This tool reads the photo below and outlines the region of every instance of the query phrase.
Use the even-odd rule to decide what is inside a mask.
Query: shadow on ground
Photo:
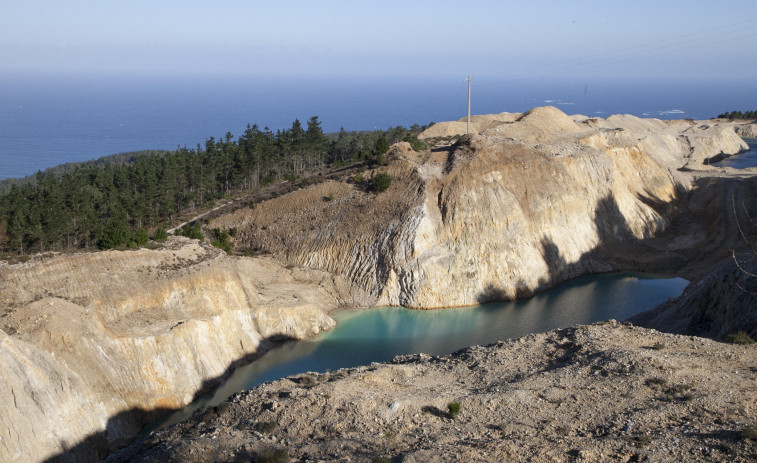
[[[103,460],[113,452],[119,449],[124,449],[111,457],[107,461],[129,461],[129,454],[127,445],[134,444],[134,440],[146,426],[177,410],[170,408],[158,408],[150,410],[135,408],[117,414],[109,419],[104,430],[92,434],[73,446],[64,446],[65,450],[59,454],[45,460],[46,463],[68,463],[91,462]],[[223,374],[217,377],[206,380],[194,395],[193,402],[197,400],[212,390],[230,376],[235,369],[256,360],[273,347],[280,343],[293,339],[277,335],[276,337],[264,339],[261,343],[261,351],[247,355],[231,363]]]

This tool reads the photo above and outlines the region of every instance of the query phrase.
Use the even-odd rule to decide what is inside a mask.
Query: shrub
[[[426,143],[422,141],[415,135],[408,135],[402,140],[409,143],[411,147],[414,151],[421,151],[426,149],[427,147]]]
[[[391,177],[386,173],[381,172],[375,175],[372,180],[372,190],[376,192],[382,192],[388,189],[391,184]]]
[[[204,237],[200,228],[199,222],[192,224],[186,224],[179,230],[177,230],[176,234],[182,236],[189,237],[187,238],[202,240]]]
[[[632,439],[633,445],[638,448],[643,448],[648,446],[651,444],[652,440],[651,436],[647,435],[642,435],[640,436],[634,436]]]
[[[272,448],[261,451],[257,458],[258,463],[286,463],[290,461],[288,453],[285,449],[274,449]]]
[[[734,344],[751,344],[755,342],[752,338],[748,336],[746,332],[740,331],[736,333],[729,334],[725,337],[726,342]]]
[[[167,240],[167,234],[166,230],[161,227],[159,227],[155,229],[153,237],[154,240],[159,242],[163,242]]]
[[[364,179],[364,178],[362,173],[358,173],[352,179],[354,183],[359,184],[363,183]]]
[[[149,240],[148,233],[147,229],[144,227],[138,228],[134,235],[134,242],[139,246],[143,246],[147,244]]]
[[[459,413],[461,408],[461,404],[459,402],[455,401],[453,402],[452,402],[447,405],[448,411],[450,418],[455,419]]]
[[[757,440],[757,428],[751,427],[745,427],[740,433],[740,435],[741,439],[748,440]]]
[[[654,377],[646,380],[645,384],[648,386],[661,386],[666,384],[668,382],[663,378],[658,377]]]
[[[262,421],[256,423],[253,427],[254,430],[262,434],[270,434],[274,432],[278,428],[278,424],[274,421]]]
[[[653,350],[662,350],[665,348],[665,344],[661,342],[656,342],[652,347]]]

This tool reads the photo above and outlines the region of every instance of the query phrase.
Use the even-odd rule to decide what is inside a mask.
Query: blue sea
[[[210,136],[220,137],[230,131],[236,138],[249,123],[276,130],[290,127],[295,118],[305,121],[314,115],[318,116],[325,131],[386,129],[391,126],[459,119],[466,114],[467,84],[464,78],[371,78],[316,78],[294,77],[279,79],[220,77],[58,77],[0,76],[0,179],[25,176],[61,163],[82,161],[116,153],[148,149],[173,149],[179,146],[194,147]],[[750,82],[686,82],[562,80],[539,79],[511,80],[505,78],[472,76],[472,114],[522,112],[536,106],[555,105],[567,113],[605,117],[614,113],[625,113],[645,117],[707,119],[725,111],[757,109],[757,87]]]

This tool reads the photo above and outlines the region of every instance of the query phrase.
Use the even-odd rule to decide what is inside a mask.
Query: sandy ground
[[[282,379],[233,396],[229,401],[151,437],[143,446],[111,457],[110,461],[231,461],[368,462],[550,461],[754,461],[757,457],[757,440],[748,437],[757,425],[757,345],[730,345],[705,339],[665,334],[612,321],[537,334],[484,347],[473,347],[439,358],[422,354],[400,357],[390,363]],[[459,402],[459,414],[453,418],[447,405]]]

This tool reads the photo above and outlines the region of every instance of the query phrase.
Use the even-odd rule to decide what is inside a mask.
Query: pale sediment
[[[165,412],[187,405],[200,393],[224,377],[238,360],[249,360],[264,348],[267,339],[310,337],[335,324],[326,312],[345,303],[353,303],[342,280],[322,272],[285,268],[269,259],[237,259],[226,257],[220,250],[182,238],[172,238],[167,249],[58,256],[2,268],[3,284],[0,296],[7,306],[2,328],[13,335],[0,332],[0,397],[7,406],[0,409],[0,425],[6,432],[0,442],[0,458],[4,461],[35,461],[61,454],[72,460],[91,460],[103,457],[108,450],[128,443],[144,425]]]
[[[676,216],[676,203],[694,184],[692,175],[678,169],[714,171],[702,162],[721,153],[734,154],[746,147],[729,125],[673,123],[622,116],[602,120],[564,114],[554,108],[539,108],[522,115],[504,114],[474,119],[481,133],[423,152],[414,152],[405,142],[394,146],[386,157],[390,164],[363,172],[366,180],[382,170],[392,175],[392,186],[379,195],[350,180],[325,182],[214,220],[209,227],[237,228],[234,247],[268,254],[257,258],[226,257],[220,250],[182,238],[173,238],[164,249],[65,255],[42,258],[23,264],[0,266],[0,301],[3,311],[0,338],[0,399],[9,406],[0,409],[0,460],[31,461],[53,457],[92,460],[133,438],[143,424],[163,411],[182,406],[230,371],[236,361],[254,358],[270,339],[309,337],[334,324],[326,313],[336,307],[385,304],[427,308],[523,297],[580,274],[621,269],[626,261],[611,258],[614,252],[669,229]],[[429,130],[445,129],[442,123]]]

